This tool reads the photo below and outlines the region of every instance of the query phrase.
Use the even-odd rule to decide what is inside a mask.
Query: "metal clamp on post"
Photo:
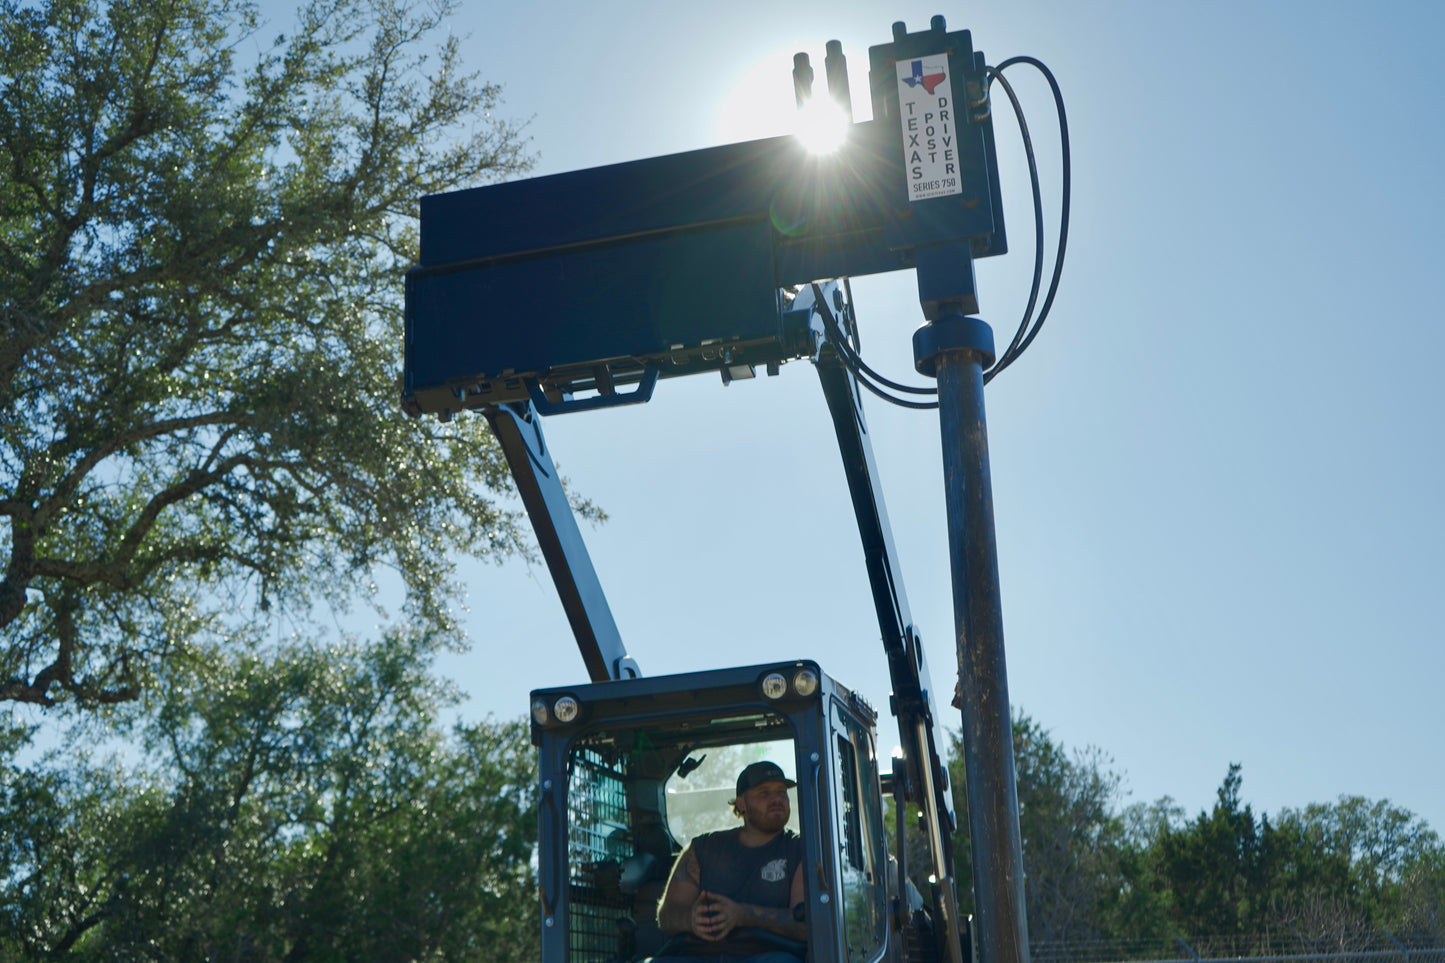
[[[927,377],[936,378],[940,356],[950,352],[964,352],[976,355],[981,368],[988,368],[995,361],[995,346],[991,327],[979,318],[956,315],[950,315],[929,322],[918,328],[913,335],[913,342],[916,370]]]

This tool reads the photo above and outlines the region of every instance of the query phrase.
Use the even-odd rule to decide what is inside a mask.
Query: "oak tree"
[[[163,659],[242,623],[277,615],[303,620],[318,603],[344,607],[367,595],[377,570],[393,569],[404,587],[407,615],[433,632],[451,633],[449,553],[501,554],[521,547],[513,517],[490,498],[506,474],[480,418],[442,425],[405,420],[397,406],[403,274],[415,258],[418,196],[513,175],[530,164],[518,126],[494,117],[501,90],[463,72],[455,36],[433,44],[450,11],[444,3],[410,7],[406,0],[310,0],[290,25],[266,25],[248,0],[0,0],[0,701],[94,705],[134,699]]]

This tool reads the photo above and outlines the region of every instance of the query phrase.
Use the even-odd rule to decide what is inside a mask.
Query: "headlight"
[[[818,675],[810,669],[804,668],[795,673],[792,684],[794,692],[801,697],[809,697],[817,691],[819,683]]]
[[[535,723],[539,725],[546,725],[549,720],[547,706],[544,700],[540,699],[532,700],[531,707],[531,714]]]
[[[573,697],[563,696],[556,701],[553,706],[553,712],[558,721],[565,723],[570,723],[578,716],[579,704]]]
[[[762,692],[768,698],[774,700],[780,699],[786,694],[788,686],[786,680],[782,674],[774,672],[765,676],[762,681]]]

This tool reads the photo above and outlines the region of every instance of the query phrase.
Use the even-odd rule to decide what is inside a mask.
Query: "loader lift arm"
[[[910,801],[922,810],[934,880],[934,932],[936,944],[952,963],[961,963],[964,930],[957,907],[951,839],[956,827],[945,764],[941,752],[941,732],[928,685],[930,677],[919,631],[913,623],[888,519],[857,380],[828,334],[824,333],[814,362],[830,412],[859,530],[875,610],[888,663],[892,690],[890,709],[896,718],[904,771],[896,774],[892,789],[899,811]],[[903,926],[906,906],[906,864],[900,835],[899,878],[895,898],[895,925]]]
[[[507,403],[482,409],[510,468],[589,675],[594,682],[639,676],[641,670],[627,653],[542,432],[541,419],[531,401]]]

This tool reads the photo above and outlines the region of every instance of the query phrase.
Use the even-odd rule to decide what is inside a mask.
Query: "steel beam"
[[[529,402],[488,407],[484,412],[506,458],[592,682],[640,676],[637,664],[627,653],[545,441],[539,416]]]

